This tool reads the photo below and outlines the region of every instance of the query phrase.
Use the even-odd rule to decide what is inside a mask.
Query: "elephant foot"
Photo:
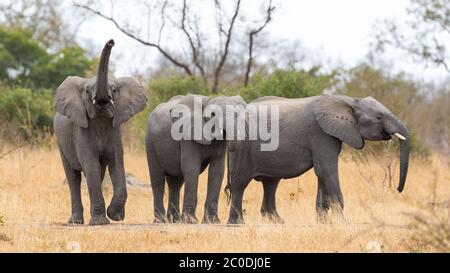
[[[167,214],[167,218],[170,223],[181,223],[182,221],[181,217],[178,211],[173,211],[175,212],[170,212]]]
[[[203,218],[202,223],[207,224],[220,224],[220,220],[217,214],[218,213],[206,213]]]
[[[326,224],[330,223],[330,219],[328,213],[326,212],[317,212],[316,217],[316,222],[319,224]]]
[[[227,224],[231,225],[235,225],[244,224],[244,220],[243,217],[230,217],[227,222]]]
[[[123,206],[114,206],[110,205],[107,209],[107,215],[111,220],[116,221],[123,221],[125,217],[125,207]]]
[[[74,214],[69,218],[68,223],[68,224],[73,225],[83,225],[84,223],[84,219],[82,215],[78,215]]]
[[[183,213],[182,217],[180,218],[182,218],[182,222],[186,224],[198,224],[199,222],[199,221],[195,215],[196,214],[189,214]]]
[[[263,218],[270,222],[270,223],[277,224],[283,224],[285,223],[283,219],[279,216],[277,212],[275,211],[276,212],[266,213],[262,213]]]
[[[107,218],[106,215],[102,214],[104,215],[93,215],[90,220],[89,225],[93,226],[96,225],[105,225],[110,224],[110,222]]]

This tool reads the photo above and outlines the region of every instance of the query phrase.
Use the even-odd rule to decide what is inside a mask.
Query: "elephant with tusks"
[[[410,137],[406,126],[383,105],[372,97],[360,98],[352,98],[347,96],[331,95],[323,95],[313,97],[294,99],[290,99],[278,97],[262,97],[251,102],[247,107],[257,108],[279,106],[279,147],[273,151],[263,151],[259,148],[264,141],[248,139],[236,142],[233,150],[229,150],[229,175],[226,189],[231,195],[231,204],[228,223],[233,224],[243,223],[242,203],[244,191],[252,179],[262,182],[264,192],[261,210],[262,215],[275,222],[284,223],[276,210],[276,191],[280,180],[296,177],[313,168],[318,180],[318,186],[316,202],[317,217],[319,221],[326,221],[330,208],[343,216],[344,201],[340,186],[338,172],[338,159],[343,142],[357,149],[362,149],[366,140],[371,141],[382,141],[390,140],[392,136],[396,136],[400,142],[400,179],[398,189],[399,193],[403,191],[408,170]]]

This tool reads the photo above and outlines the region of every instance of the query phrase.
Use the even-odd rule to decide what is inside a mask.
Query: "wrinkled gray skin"
[[[114,191],[112,199],[107,211],[108,217],[115,221],[122,221],[125,216],[125,204],[127,197],[120,126],[135,114],[143,110],[147,104],[147,100],[143,87],[134,78],[124,77],[113,79],[108,77],[108,71],[109,57],[115,41],[109,40],[103,49],[99,65],[98,76],[88,79],[68,76],[55,92],[55,107],[57,112],[54,118],[54,127],[62,161],[70,189],[72,209],[72,214],[68,222],[72,224],[84,224],[83,209],[80,190],[81,172],[85,173],[89,193],[91,218],[89,224],[94,225],[109,224],[105,211],[105,203],[101,189],[101,185],[107,165],[111,178]]]
[[[227,188],[231,194],[231,205],[228,223],[233,224],[243,223],[242,204],[243,192],[252,178],[263,183],[264,195],[261,210],[262,215],[275,222],[284,223],[277,212],[275,199],[277,187],[280,180],[296,177],[313,168],[318,179],[318,188],[316,206],[318,222],[326,221],[329,209],[335,210],[343,217],[344,202],[340,187],[338,173],[338,158],[343,142],[357,149],[363,148],[365,140],[389,140],[394,133],[398,133],[407,138],[400,141],[400,178],[398,192],[402,191],[405,184],[409,158],[409,135],[406,126],[380,103],[371,97],[356,99],[345,96],[337,96],[324,95],[299,99],[290,99],[275,97],[264,97],[253,101],[248,105],[279,105],[280,113],[280,128],[279,147],[276,151],[266,152],[260,151],[260,141],[238,141],[234,152],[229,152],[229,178]]]
[[[224,174],[224,163],[227,145],[227,141],[214,139],[210,141],[205,139],[197,140],[174,140],[171,135],[171,126],[178,118],[171,118],[171,111],[177,107],[184,105],[192,109],[194,97],[201,97],[203,110],[207,105],[215,104],[222,108],[225,121],[230,113],[225,112],[225,105],[241,105],[243,110],[247,103],[239,96],[229,97],[221,96],[213,98],[191,94],[184,96],[176,96],[167,102],[157,106],[149,116],[145,142],[154,201],[154,222],[158,223],[173,222],[198,223],[196,216],[198,181],[199,176],[209,164],[207,193],[203,223],[220,223],[217,212],[218,200]],[[169,199],[166,217],[163,199],[165,182],[166,178],[169,189]],[[185,183],[183,206],[181,216],[179,210],[180,188]],[[205,122],[210,118],[204,118]],[[223,134],[226,135],[226,129]]]

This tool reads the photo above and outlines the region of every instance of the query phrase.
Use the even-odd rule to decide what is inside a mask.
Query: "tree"
[[[393,47],[404,51],[416,61],[443,67],[450,73],[450,56],[448,52],[448,46],[450,39],[450,0],[410,0],[407,10],[408,19],[403,23],[399,23],[394,20],[384,20],[376,30],[375,36],[376,38],[376,50],[385,51],[389,47]]]
[[[75,13],[71,10],[70,21],[64,19],[67,11],[64,1],[58,0],[5,0],[0,2],[0,25],[11,28],[21,28],[27,30],[32,37],[36,40],[46,49],[50,49],[56,51],[62,48],[76,45],[75,39],[78,29],[85,20],[87,18],[79,13]]]
[[[75,75],[84,76],[94,63],[86,56],[84,50],[76,46],[64,48],[54,53],[49,53],[41,46],[39,42],[30,35],[30,31],[19,28],[10,28],[0,27],[0,81],[14,85],[26,86],[36,88],[47,88],[54,89],[69,75]]]
[[[264,17],[253,22],[244,18],[242,0],[236,0],[231,4],[216,0],[209,2],[196,2],[184,0],[179,2],[164,0],[152,5],[144,1],[143,5],[147,11],[147,38],[143,38],[144,34],[138,32],[142,27],[131,27],[129,20],[120,21],[114,13],[114,1],[111,1],[110,14],[102,11],[102,7],[93,9],[92,5],[76,3],[75,6],[90,12],[109,21],[124,34],[144,45],[156,49],[172,65],[178,68],[185,74],[189,76],[197,76],[202,78],[206,85],[211,86],[212,93],[217,93],[223,76],[226,64],[230,59],[231,51],[240,42],[240,30],[249,40],[248,48],[249,52],[248,61],[246,65],[246,75],[245,84],[248,83],[254,57],[252,53],[254,45],[253,40],[270,22],[275,8],[270,0],[267,6],[263,8]],[[177,40],[177,45],[168,46],[163,43],[165,32],[170,27],[172,31],[167,33],[172,36],[177,35],[182,39]],[[213,12],[204,18],[198,10],[201,4],[205,11],[210,4]],[[150,19],[157,17],[156,22]],[[153,12],[157,12],[159,16],[155,16]],[[215,22],[212,28],[210,22]],[[178,46],[178,51],[173,49]]]

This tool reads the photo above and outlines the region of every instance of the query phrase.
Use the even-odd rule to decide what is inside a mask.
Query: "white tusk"
[[[406,140],[406,138],[402,135],[398,133],[394,133],[395,136],[401,140]]]
[[[110,102],[113,106],[114,105],[114,101],[111,99],[110,98]]]
[[[94,99],[92,100],[93,104],[96,104],[96,99]]]

